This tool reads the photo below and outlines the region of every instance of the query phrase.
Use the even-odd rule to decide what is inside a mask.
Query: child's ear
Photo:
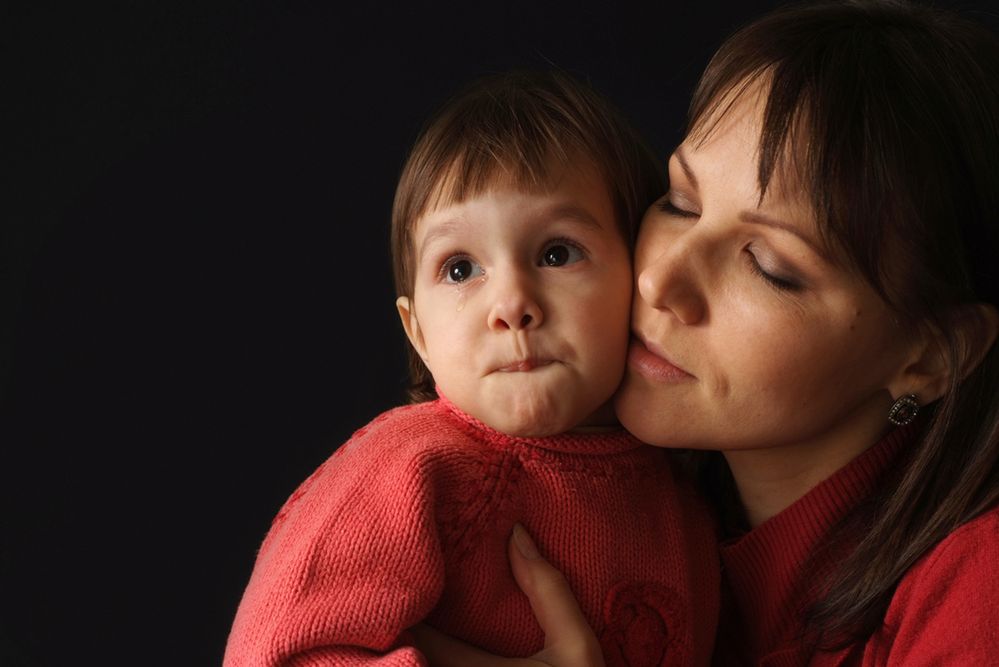
[[[423,335],[416,314],[409,297],[401,296],[396,299],[396,305],[404,330],[410,342],[426,365],[427,359],[426,347]]]
[[[994,344],[999,333],[999,312],[992,304],[970,304],[958,307],[952,311],[945,324],[950,334],[957,342],[956,359],[952,360],[947,352],[946,337],[942,330],[928,328],[913,346],[913,352],[908,364],[889,388],[894,398],[907,394],[915,394],[923,406],[938,399],[948,390],[952,376],[956,374],[958,381],[962,380],[976,368]]]

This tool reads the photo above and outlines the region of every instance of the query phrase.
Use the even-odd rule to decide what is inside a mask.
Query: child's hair
[[[533,192],[550,186],[555,166],[568,166],[575,162],[592,163],[606,184],[623,238],[631,245],[641,217],[647,207],[665,192],[665,169],[622,115],[596,91],[560,71],[520,71],[480,78],[444,105],[420,134],[404,166],[395,195],[392,214],[391,245],[397,295],[413,297],[415,265],[412,228],[425,213],[481,195],[500,180]],[[418,402],[437,398],[432,377],[415,351],[409,346],[410,401]]]
[[[988,30],[946,11],[897,0],[850,0],[785,7],[748,25],[724,42],[706,69],[691,103],[689,126],[695,141],[711,132],[713,122],[751,82],[763,83],[765,100],[758,161],[759,185],[764,192],[776,170],[790,165],[809,194],[824,240],[848,259],[892,307],[900,323],[939,331],[953,370],[961,367],[962,343],[948,318],[977,314],[968,304],[999,304],[999,42]],[[947,534],[999,502],[999,352],[994,344],[978,367],[963,380],[955,370],[945,396],[928,408],[925,432],[913,446],[905,472],[852,520],[863,527],[863,539],[832,577],[811,617],[815,640],[831,647],[865,639],[880,627],[895,588],[909,567]]]

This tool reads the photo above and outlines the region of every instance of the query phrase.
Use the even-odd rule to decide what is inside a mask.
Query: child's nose
[[[543,312],[536,298],[533,294],[528,280],[521,276],[511,276],[500,285],[497,285],[493,303],[488,316],[489,327],[494,330],[520,330],[533,329],[539,327],[543,320]]]

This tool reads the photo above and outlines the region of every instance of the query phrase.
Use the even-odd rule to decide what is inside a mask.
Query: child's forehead
[[[556,189],[552,179],[541,183],[523,182],[503,176],[498,176],[480,183],[474,189],[467,186],[457,187],[453,184],[439,184],[432,193],[425,210],[420,213],[414,223],[418,225],[420,221],[451,209],[464,208],[499,197],[534,198],[542,198],[553,193]]]
[[[530,197],[544,197],[556,193],[564,183],[580,176],[602,186],[607,194],[611,192],[610,183],[593,160],[574,155],[574,159],[557,159],[550,157],[543,165],[518,164],[497,160],[486,169],[479,168],[470,173],[463,168],[462,161],[457,160],[442,172],[436,183],[430,190],[424,208],[414,217],[414,224],[426,216],[445,209],[466,203],[493,193],[510,193]]]
[[[558,226],[570,231],[573,227],[618,232],[618,226],[609,188],[600,186],[604,181],[593,169],[571,169],[557,175],[551,174],[546,182],[523,182],[503,176],[482,184],[482,188],[460,190],[454,189],[434,198],[431,206],[414,220],[413,241],[418,246],[425,246],[429,240],[483,233],[488,225],[501,225],[506,228],[513,227],[528,234]]]
[[[491,190],[463,201],[441,206],[424,214],[416,223],[417,229],[424,231],[431,227],[458,232],[493,223],[508,226],[511,216],[521,221],[528,227],[541,227],[559,222],[578,224],[585,227],[599,228],[605,225],[600,221],[602,211],[584,202],[579,202],[567,197],[551,196],[542,193],[505,189]]]

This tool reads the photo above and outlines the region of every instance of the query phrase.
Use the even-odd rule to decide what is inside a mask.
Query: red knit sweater
[[[360,430],[296,490],[278,514],[261,548],[231,630],[224,665],[423,665],[425,659],[408,643],[405,629],[421,621],[490,651],[509,656],[526,656],[543,648],[543,637],[525,596],[518,589],[508,566],[507,543],[515,522],[523,523],[544,553],[568,578],[586,615],[600,637],[610,665],[708,665],[714,641],[720,583],[714,522],[688,485],[680,483],[665,451],[643,445],[624,431],[599,434],[564,434],[542,439],[513,438],[489,428],[442,400],[390,410]]]
[[[833,525],[872,493],[913,435],[906,429],[898,429],[779,514],[743,536],[722,545],[721,555],[732,612],[719,630],[719,652],[714,661],[720,665],[747,664],[772,667],[854,665],[906,665],[972,666],[999,664],[999,509],[993,509],[955,531],[916,563],[902,579],[890,603],[883,625],[869,640],[833,653],[809,651],[799,639],[803,630],[803,613],[821,582],[842,555],[836,551],[819,552]],[[811,567],[802,566],[818,553]]]

